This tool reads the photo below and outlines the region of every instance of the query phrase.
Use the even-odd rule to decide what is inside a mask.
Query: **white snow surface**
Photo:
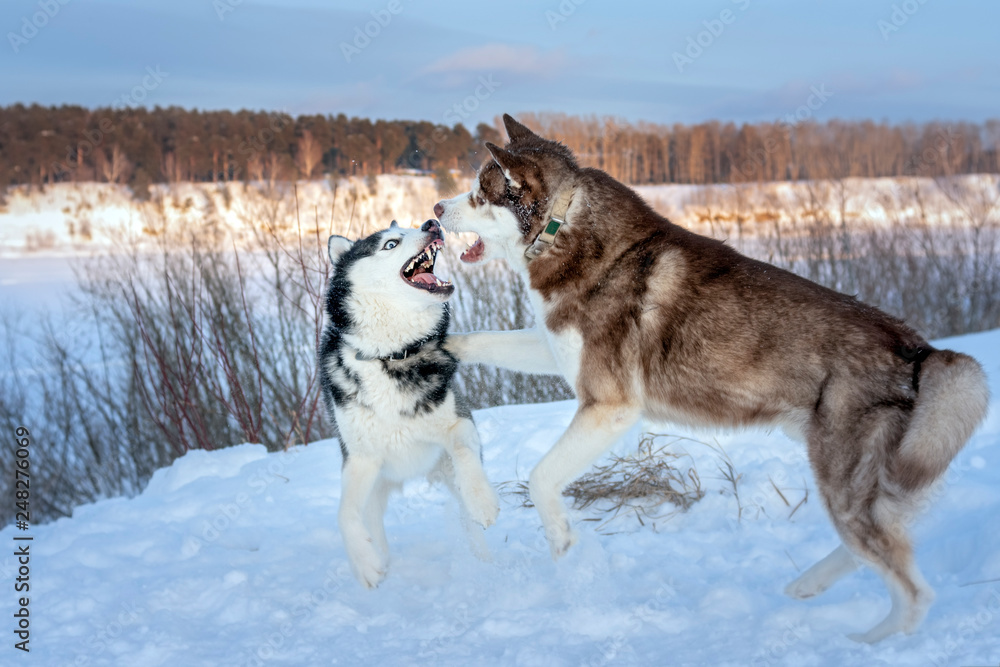
[[[162,232],[162,225],[189,228],[211,228],[222,230],[239,243],[274,212],[276,223],[299,229],[309,237],[311,229],[360,236],[386,227],[393,218],[405,226],[417,226],[433,215],[433,205],[441,198],[434,179],[428,176],[382,175],[370,178],[348,178],[325,181],[280,182],[272,185],[257,182],[193,183],[156,184],[150,187],[150,201],[138,202],[126,186],[90,182],[53,184],[42,189],[23,186],[10,188],[4,196],[6,204],[0,205],[0,258],[23,256],[83,256],[115,249],[126,238],[136,240],[150,239]],[[459,179],[458,187],[466,187],[467,179]],[[279,202],[276,212],[270,210],[275,201]]]
[[[43,189],[20,186],[9,189],[4,196],[7,204],[0,204],[0,257],[86,255],[115,248],[124,236],[138,241],[154,237],[163,225],[220,229],[239,242],[264,220],[271,205],[266,183],[193,183],[157,184],[150,187],[151,201],[137,202],[126,186],[87,182],[50,184]],[[906,221],[944,225],[965,220],[970,213],[950,199],[928,178],[901,177],[718,185],[650,185],[633,187],[653,208],[684,227],[722,238],[753,237],[762,229],[769,231],[778,223],[787,231],[822,212],[831,221],[885,225]],[[357,236],[386,227],[393,218],[404,226],[418,226],[432,215],[433,205],[444,196],[451,196],[469,188],[469,178],[457,178],[454,191],[440,192],[434,177],[395,174],[364,178],[356,177],[274,184],[279,205],[276,220],[293,228],[299,226],[308,237],[311,229]],[[995,191],[1000,183],[1000,175],[959,175],[954,182],[985,192]]]
[[[493,553],[493,562],[482,562],[471,553],[457,517],[457,506],[444,489],[415,481],[391,501],[386,520],[392,555],[388,577],[376,591],[365,591],[351,576],[337,525],[341,456],[336,441],[323,441],[275,454],[256,444],[189,453],[156,474],[142,494],[79,507],[72,517],[20,532],[9,526],[0,532],[2,580],[14,581],[13,536],[31,535],[31,654],[19,662],[42,665],[540,665],[997,665],[1000,653],[1000,330],[937,343],[976,356],[988,370],[994,400],[989,417],[956,461],[915,527],[918,562],[939,596],[922,628],[913,636],[896,635],[874,646],[854,644],[844,634],[868,629],[886,614],[890,600],[880,580],[870,569],[851,575],[817,598],[799,602],[783,596],[782,587],[839,543],[818,499],[802,446],[775,432],[691,433],[664,425],[643,425],[654,432],[688,435],[714,446],[679,441],[677,450],[689,452],[708,493],[687,512],[643,526],[626,516],[597,532],[594,510],[574,511],[580,542],[557,564],[551,560],[534,510],[522,507],[517,497],[503,496],[498,523],[483,533]],[[523,478],[571,420],[574,402],[486,409],[475,415],[483,440],[486,472],[494,483]],[[0,617],[8,620],[2,662],[10,665],[15,594],[8,584],[0,598]],[[739,504],[718,470],[719,454],[712,447],[722,447],[740,475]],[[615,447],[620,454],[635,448],[639,429]],[[789,517],[807,490],[809,498]]]

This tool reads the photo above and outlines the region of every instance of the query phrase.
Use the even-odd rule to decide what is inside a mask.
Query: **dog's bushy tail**
[[[971,357],[949,350],[935,350],[923,361],[919,375],[919,389],[911,420],[907,428],[892,466],[893,480],[909,492],[928,486],[942,475],[985,417],[990,397],[985,373],[979,363]]]

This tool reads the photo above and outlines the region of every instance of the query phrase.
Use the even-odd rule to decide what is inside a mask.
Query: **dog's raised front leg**
[[[597,404],[580,408],[566,431],[530,474],[529,483],[530,496],[539,513],[554,560],[560,558],[576,541],[561,494],[564,488],[605,452],[637,422],[641,410],[633,406]]]
[[[498,497],[483,470],[480,451],[481,447],[478,432],[471,419],[461,419],[449,430],[446,448],[454,468],[454,476],[459,498],[472,520],[484,527],[488,527],[494,523],[499,512]]]
[[[484,536],[483,528],[472,519],[466,502],[462,496],[456,476],[455,466],[450,454],[445,452],[441,457],[437,465],[427,478],[434,483],[443,482],[458,502],[460,521],[464,532],[469,541],[469,545],[474,555],[481,560],[488,562],[492,560],[492,555]]]
[[[384,518],[390,493],[393,485],[382,477],[376,483],[369,497],[364,513],[365,523],[373,539],[373,543],[383,559],[388,560],[389,550],[384,524]]]
[[[378,480],[380,469],[378,462],[353,455],[347,458],[342,473],[342,491],[338,517],[339,525],[348,557],[356,577],[366,588],[374,588],[382,581],[386,572],[386,561],[376,548],[373,539],[364,521],[365,510]]]
[[[506,331],[488,331],[457,334],[449,334],[445,347],[462,362],[472,364],[479,363],[495,366],[509,370],[534,374],[551,374],[556,375],[561,373],[544,334],[539,328]]]

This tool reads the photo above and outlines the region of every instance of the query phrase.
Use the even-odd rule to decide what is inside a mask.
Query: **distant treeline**
[[[299,115],[245,111],[201,111],[178,108],[100,108],[23,106],[0,107],[0,186],[75,181],[100,181],[130,185],[137,193],[146,191],[150,183],[185,181],[282,180],[333,175],[372,175],[410,170],[431,171],[457,169],[471,174],[482,158],[484,141],[503,142],[498,127],[480,123],[472,133],[461,124],[449,127],[424,121],[375,121],[338,115]],[[734,124],[713,121],[694,125],[631,123],[615,119],[554,114],[524,114],[518,118],[544,135],[565,142],[585,165],[600,167],[618,179],[635,184],[680,183],[695,184],[853,177],[922,176],[999,172],[1000,121],[888,125],[866,121]]]

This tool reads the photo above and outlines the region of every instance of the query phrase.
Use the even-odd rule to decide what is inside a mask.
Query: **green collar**
[[[566,224],[565,218],[572,201],[575,190],[571,188],[561,192],[552,209],[550,219],[544,228],[525,251],[525,257],[529,262],[536,258],[546,250],[554,245],[556,235],[562,226]]]

